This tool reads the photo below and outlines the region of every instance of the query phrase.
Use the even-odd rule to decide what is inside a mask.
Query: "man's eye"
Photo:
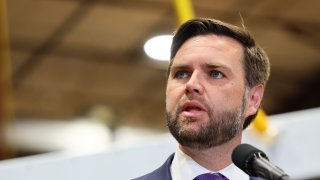
[[[225,75],[219,71],[214,71],[216,70],[210,72],[210,76],[216,79],[220,79],[225,77]]]
[[[187,71],[179,70],[181,71],[177,71],[174,75],[174,77],[178,79],[182,79],[188,77],[188,75],[189,75]]]

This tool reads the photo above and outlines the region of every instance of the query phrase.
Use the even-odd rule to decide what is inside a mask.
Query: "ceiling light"
[[[172,41],[173,36],[171,35],[159,35],[161,36],[157,36],[150,39],[145,43],[144,48],[145,53],[150,57],[156,60],[163,61],[169,61],[170,59],[170,49]]]

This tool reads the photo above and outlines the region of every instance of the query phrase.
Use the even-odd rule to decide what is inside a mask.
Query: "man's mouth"
[[[184,103],[181,110],[181,115],[187,118],[195,118],[199,116],[204,112],[206,112],[206,110],[204,106],[200,103],[196,101],[189,101],[185,103]]]
[[[190,112],[201,111],[202,109],[198,107],[188,107],[183,110],[184,111]]]

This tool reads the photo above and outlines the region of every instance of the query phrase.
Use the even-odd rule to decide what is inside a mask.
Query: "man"
[[[171,49],[171,59],[168,72],[166,95],[166,102],[167,124],[171,133],[179,143],[179,148],[160,168],[137,179],[140,180],[179,180],[228,179],[232,180],[253,179],[240,170],[232,163],[231,154],[234,148],[241,143],[242,132],[250,123],[258,111],[264,92],[264,88],[268,79],[270,66],[268,58],[264,51],[257,45],[246,29],[237,27],[223,22],[211,19],[193,19],[182,25],[175,34]]]

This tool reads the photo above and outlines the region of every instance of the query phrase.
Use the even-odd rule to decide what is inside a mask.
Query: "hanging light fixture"
[[[144,45],[144,50],[147,55],[153,59],[161,61],[169,61],[170,57],[170,49],[172,41],[173,36],[171,35],[161,35],[153,37],[147,41]]]

